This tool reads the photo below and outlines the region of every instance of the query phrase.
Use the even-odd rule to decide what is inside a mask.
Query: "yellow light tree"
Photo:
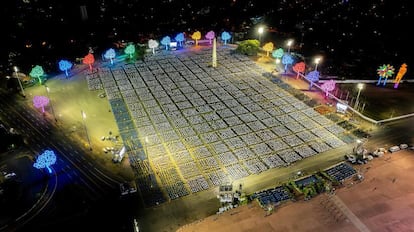
[[[198,40],[202,39],[201,38],[201,32],[199,31],[197,31],[193,33],[191,37],[191,38],[195,40],[196,47],[198,44]]]
[[[262,47],[264,51],[268,52],[267,53],[267,56],[269,56],[269,54],[272,50],[273,52],[274,46],[275,45],[271,42],[266,43],[263,47]]]

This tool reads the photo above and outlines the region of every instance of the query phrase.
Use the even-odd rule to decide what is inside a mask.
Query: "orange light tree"
[[[400,68],[398,74],[397,72],[397,76],[395,77],[394,84],[395,82],[394,87],[394,88],[398,88],[400,82],[403,77],[407,71],[407,65],[404,63],[403,63]]]

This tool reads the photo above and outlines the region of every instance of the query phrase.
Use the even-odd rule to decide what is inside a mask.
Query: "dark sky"
[[[301,52],[310,57],[314,54],[324,54],[326,72],[348,72],[343,70],[350,68],[363,72],[365,67],[367,74],[374,72],[378,65],[389,62],[398,68],[402,62],[407,62],[409,71],[412,63],[409,51],[413,50],[409,35],[410,9],[407,0],[375,0],[371,1],[351,0],[290,0],[278,1],[216,0],[205,1],[183,0],[154,0],[150,1],[134,0],[99,0],[93,1],[81,0],[69,1],[47,0],[20,0],[18,1],[6,1],[1,9],[6,27],[5,36],[7,43],[2,43],[1,60],[3,68],[7,68],[13,63],[23,63],[28,65],[48,59],[52,60],[54,56],[61,56],[70,58],[83,56],[89,46],[105,49],[118,40],[144,42],[151,37],[155,38],[175,34],[182,31],[190,33],[196,30],[203,32],[214,30],[218,32],[225,30],[232,32],[243,31],[251,31],[255,26],[252,17],[259,17],[264,25],[277,29],[279,33],[266,35],[265,39],[281,40],[284,36],[296,38],[297,44],[303,42]],[[82,20],[80,8],[83,4],[87,8],[88,20]],[[16,58],[8,59],[10,52],[18,51]],[[254,33],[247,36],[253,37]]]

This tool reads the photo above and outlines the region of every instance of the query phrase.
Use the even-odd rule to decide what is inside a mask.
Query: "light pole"
[[[359,104],[359,98],[361,91],[364,87],[364,84],[362,83],[358,83],[357,86],[358,92],[356,100],[354,106],[355,110],[358,106]]]
[[[144,142],[145,140],[145,147],[144,145],[145,151],[145,153],[148,159],[147,143],[148,145],[148,138],[146,135]]]
[[[293,39],[289,39],[287,42],[288,49],[288,53],[290,54],[290,50],[291,46],[293,43]]]
[[[19,76],[18,77],[18,72],[19,70],[17,66],[14,66],[13,68],[15,72],[15,74],[17,79],[22,92],[23,97],[26,97],[23,86],[22,86]]]
[[[88,132],[85,121],[86,115],[83,110],[81,110],[81,114],[84,127],[86,134],[87,139],[89,147],[89,148],[92,152],[92,150],[91,144]]]
[[[260,44],[261,42],[261,37],[264,31],[264,27],[262,26],[261,25],[258,29],[259,39]]]
[[[317,71],[318,65],[320,62],[322,58],[321,57],[317,57],[314,59],[315,67],[315,71]]]
[[[57,120],[54,110],[51,99],[50,98],[49,92],[49,88],[45,83],[45,87],[47,95],[47,96],[49,99],[49,101],[52,113],[56,122],[57,122]]]

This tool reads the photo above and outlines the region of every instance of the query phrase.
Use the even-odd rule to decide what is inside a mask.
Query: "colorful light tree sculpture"
[[[274,46],[275,45],[271,42],[266,43],[263,47],[262,47],[265,52],[266,50],[266,55],[269,56],[269,53],[273,50]]]
[[[94,55],[92,53],[88,53],[83,59],[83,63],[88,65],[89,66],[89,70],[92,71],[93,67],[92,66],[95,61]]]
[[[315,82],[319,81],[319,72],[315,70],[310,72],[306,75],[306,79],[310,82],[309,89],[309,91],[312,87],[314,82]]]
[[[153,54],[155,54],[155,47],[156,49],[159,45],[159,44],[156,40],[150,39],[148,42],[148,46],[151,50],[152,49]]]
[[[44,70],[43,70],[42,66],[36,65],[36,66],[32,68],[31,72],[29,74],[30,76],[38,79],[40,85],[41,83],[42,85],[42,78],[44,74]]]
[[[299,62],[297,63],[293,66],[293,70],[296,72],[297,72],[296,80],[297,78],[298,80],[300,73],[303,73],[304,72],[306,67],[304,62]]]
[[[215,32],[213,31],[209,31],[205,36],[205,38],[209,40],[209,44],[212,44],[212,41],[215,37]]]
[[[284,51],[282,48],[278,48],[280,49],[277,49],[272,52],[272,56],[277,59],[279,59],[283,57]]]
[[[395,77],[394,84],[395,82],[394,87],[394,88],[398,88],[400,82],[403,77],[407,71],[407,65],[404,63],[403,63],[400,68],[398,74],[397,72],[397,76]]]
[[[321,88],[324,92],[325,90],[325,97],[327,97],[329,92],[335,89],[336,82],[334,80],[330,80],[326,82],[324,82],[321,86]]]
[[[294,61],[291,55],[287,53],[285,53],[282,58],[282,64],[286,65],[285,66],[284,68],[285,70],[285,74],[287,71],[287,66],[292,64]]]
[[[50,174],[51,173],[52,173],[50,166],[56,163],[56,156],[54,152],[50,150],[47,150],[37,157],[36,161],[33,165],[34,168],[41,169],[46,168]]]
[[[161,41],[160,41],[162,45],[164,45],[167,51],[168,49],[168,48],[171,42],[171,38],[168,36],[164,36],[166,37],[163,37]]]
[[[49,98],[48,98],[45,96],[34,96],[33,101],[33,103],[34,107],[39,108],[41,108],[43,114],[45,112],[44,107],[49,104]]]
[[[69,70],[71,69],[73,65],[70,61],[66,60],[60,60],[58,64],[59,64],[59,69],[64,72],[65,72],[65,76],[68,77],[69,74],[68,71]]]
[[[198,40],[202,39],[201,38],[201,32],[199,31],[194,32],[191,36],[191,38],[195,40],[195,44],[197,47],[198,43]]]
[[[130,60],[132,57],[133,59],[133,55],[134,55],[136,50],[135,49],[135,45],[133,44],[129,44],[124,50],[125,54],[129,55]]]
[[[221,39],[223,40],[225,45],[227,44],[227,41],[231,39],[231,37],[230,33],[229,33],[225,31],[223,31],[221,35]]]
[[[183,45],[183,41],[185,40],[184,33],[180,32],[182,33],[178,33],[175,37],[175,39],[178,43],[178,46],[182,47]]]
[[[107,50],[104,55],[105,59],[110,59],[111,65],[113,64],[113,60],[116,56],[115,50],[112,48],[111,48]]]
[[[378,80],[377,85],[379,85],[381,84],[381,80],[384,79],[383,82],[383,86],[385,86],[388,78],[392,76],[394,73],[394,67],[388,64],[386,64],[379,66],[379,68],[377,70],[377,74],[379,75],[379,79]]]

